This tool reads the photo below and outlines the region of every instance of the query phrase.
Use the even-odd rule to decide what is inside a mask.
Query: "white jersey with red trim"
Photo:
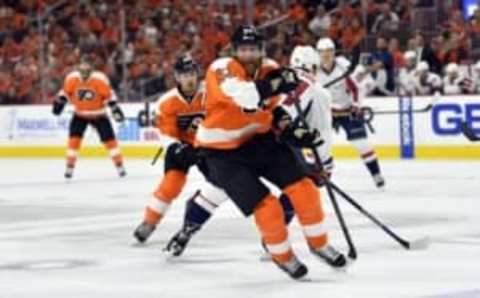
[[[359,105],[358,89],[355,83],[349,75],[346,78],[339,81],[326,88],[330,91],[332,99],[332,107],[334,111],[343,111],[348,110],[355,105]],[[350,62],[344,57],[337,57],[334,62],[333,67],[330,71],[326,70],[321,64],[316,76],[317,81],[323,86],[344,75],[350,66]]]
[[[297,70],[297,75],[303,82],[293,94],[299,102],[301,108],[304,113],[305,119],[310,127],[318,130],[325,142],[320,146],[316,148],[320,158],[324,163],[331,158],[332,128],[331,102],[332,100],[330,92],[319,83],[313,75],[301,70]],[[283,105],[289,114],[295,119],[298,115],[297,111],[292,101],[295,99],[287,98],[284,105]]]

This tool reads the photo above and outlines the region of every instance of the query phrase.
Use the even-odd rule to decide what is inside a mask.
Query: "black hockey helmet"
[[[199,68],[198,65],[193,59],[190,55],[183,55],[179,57],[178,57],[174,65],[174,70],[176,74],[184,73],[187,72],[194,71],[198,72]]]
[[[238,46],[247,44],[250,45],[257,45],[260,47],[262,47],[264,39],[262,34],[253,26],[249,25],[242,25],[238,27],[233,33],[231,37],[231,43],[233,48],[236,49]]]

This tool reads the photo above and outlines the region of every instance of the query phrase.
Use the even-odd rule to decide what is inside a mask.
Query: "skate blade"
[[[163,250],[162,248],[162,253],[163,259],[167,262],[173,263],[180,259],[180,256],[182,255],[174,255],[172,251],[170,251],[165,248]]]
[[[430,245],[431,241],[430,237],[426,236],[412,241],[411,240],[409,247],[410,250],[423,250],[427,249]]]

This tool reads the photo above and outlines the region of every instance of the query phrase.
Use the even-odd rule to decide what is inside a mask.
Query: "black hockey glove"
[[[108,104],[112,112],[112,115],[115,121],[118,122],[122,122],[126,119],[125,118],[124,114],[119,105],[114,101],[112,101],[108,103]]]
[[[169,146],[167,154],[171,153],[173,156],[176,162],[186,168],[188,168],[193,165],[196,164],[198,158],[197,154],[197,150],[191,145],[186,143],[174,143]]]
[[[290,92],[294,90],[301,82],[293,69],[285,67],[280,68],[276,69],[269,72],[264,79],[255,81],[256,87],[262,101],[270,97]]]
[[[62,113],[65,106],[67,102],[68,101],[66,96],[64,95],[59,95],[55,100],[53,103],[52,113],[57,116],[58,116]]]
[[[204,118],[205,117],[203,113],[191,113],[193,114],[188,114],[178,115],[177,118],[177,126],[181,131],[196,130],[197,128],[200,123]]]
[[[321,137],[319,132],[315,129],[307,129],[303,127],[295,125],[293,123],[284,128],[280,135],[280,140],[289,144],[295,147],[304,148],[315,148],[323,144],[325,142]]]
[[[273,111],[273,119],[272,123],[274,128],[280,130],[281,130],[281,127],[285,125],[289,125],[293,122],[291,117],[285,109],[281,106],[277,106]]]

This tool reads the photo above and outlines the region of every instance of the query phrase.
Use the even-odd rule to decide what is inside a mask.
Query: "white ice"
[[[142,218],[144,205],[149,199],[162,171],[161,166],[152,167],[147,160],[126,161],[129,177],[118,179],[109,160],[80,160],[73,181],[67,184],[63,179],[63,160],[4,160],[0,161],[0,298],[33,297],[63,298],[80,297],[96,298],[101,297],[185,297],[192,298],[209,297],[301,297],[480,297],[480,162],[455,162],[387,161],[381,163],[388,183],[385,192],[377,191],[360,161],[338,161],[334,180],[370,211],[390,225],[399,234],[409,240],[429,235],[433,241],[427,250],[406,251],[363,216],[342,201],[341,205],[359,253],[359,258],[344,272],[336,272],[309,254],[296,222],[290,228],[292,241],[298,256],[309,266],[309,282],[294,282],[271,263],[260,261],[261,250],[256,229],[251,218],[242,218],[230,202],[220,208],[215,216],[192,241],[184,256],[174,260],[166,259],[162,252],[165,243],[181,224],[185,199],[199,184],[199,174],[192,171],[188,188],[177,202],[147,245],[135,247],[131,233]],[[333,244],[345,250],[346,246],[327,197],[322,196],[329,215],[328,226]]]

